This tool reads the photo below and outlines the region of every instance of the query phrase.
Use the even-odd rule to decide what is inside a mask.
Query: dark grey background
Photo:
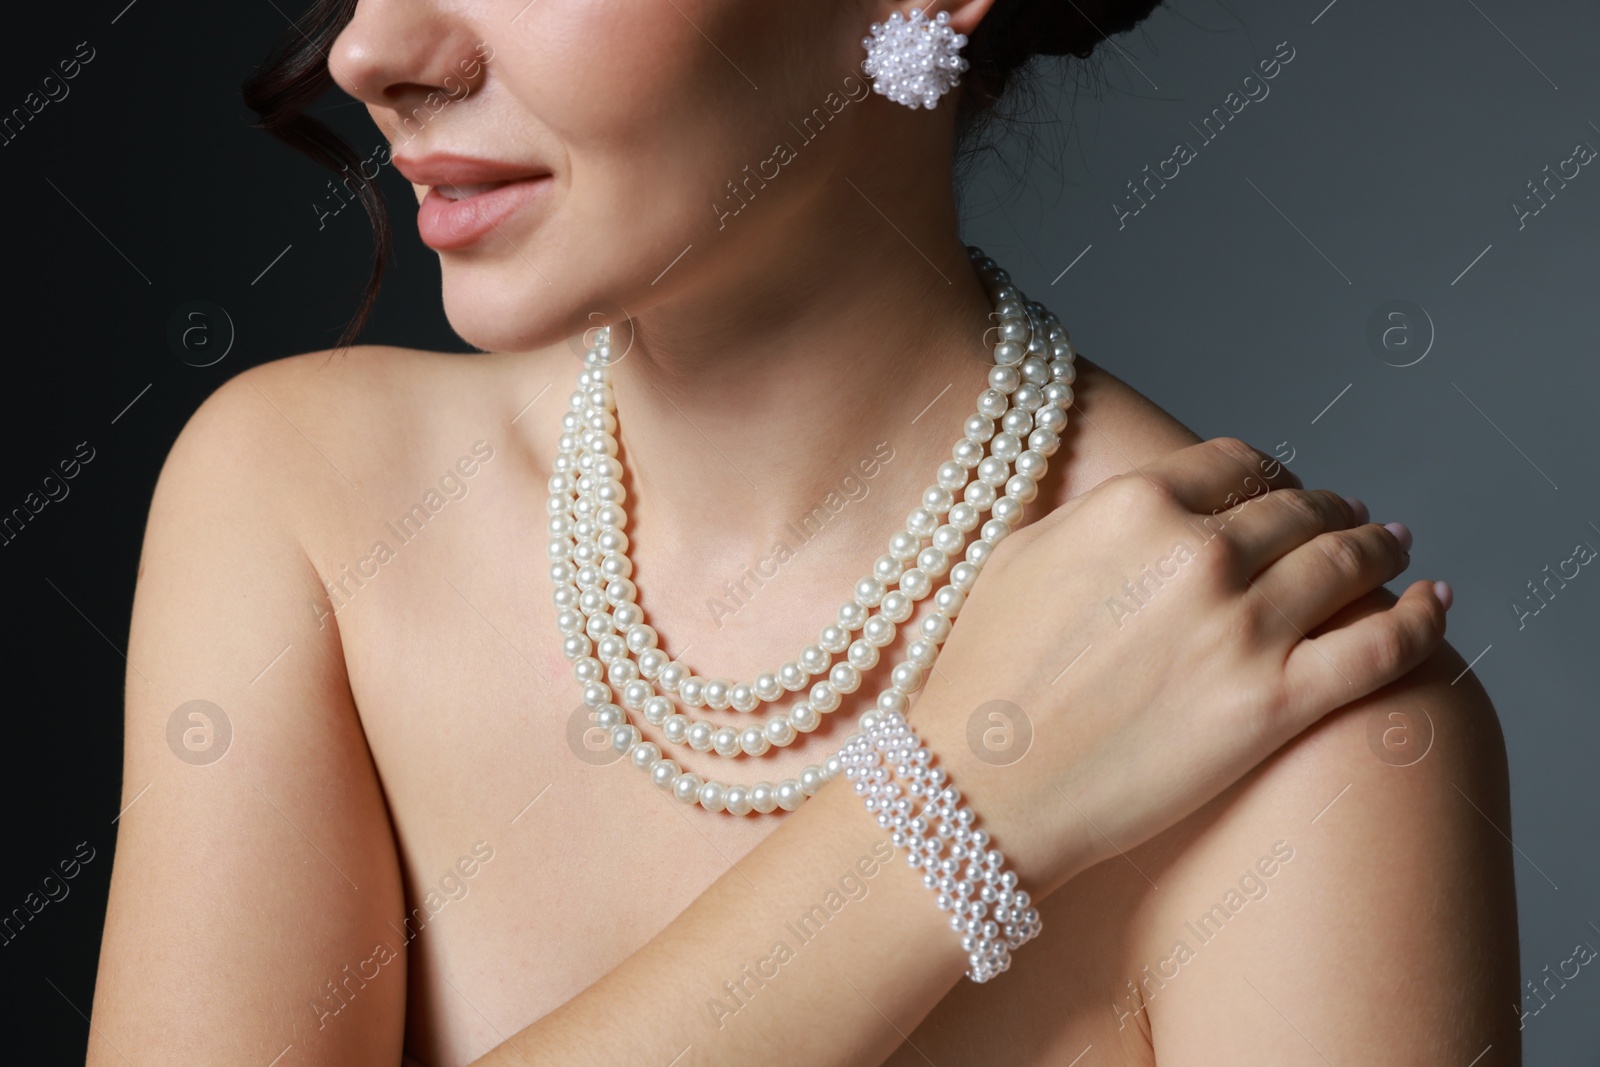
[[[1588,166],[1520,229],[1511,204],[1581,141],[1600,149],[1600,5],[1578,1],[1445,0],[1409,4],[1180,0],[1044,89],[1042,116],[1061,119],[1027,157],[1018,142],[976,171],[969,192],[969,238],[1003,260],[1026,291],[1061,313],[1080,348],[1205,436],[1237,434],[1271,451],[1281,443],[1304,480],[1364,497],[1379,520],[1404,520],[1415,531],[1412,574],[1448,577],[1457,591],[1449,635],[1497,701],[1511,754],[1524,978],[1543,978],[1582,941],[1600,947],[1595,769],[1600,580],[1584,571],[1520,629],[1513,605],[1581,540],[1600,548],[1595,349],[1600,305],[1600,167]],[[0,551],[0,589],[6,597],[7,772],[0,780],[8,833],[0,912],[8,912],[83,841],[96,851],[62,901],[48,905],[0,954],[13,1026],[7,1044],[30,1062],[82,1062],[119,798],[122,660],[142,523],[160,463],[189,413],[222,381],[255,362],[328,346],[351,309],[370,249],[370,229],[353,208],[317,226],[327,175],[250,128],[236,88],[298,6],[119,0],[9,11],[0,113],[9,112],[86,39],[96,56],[0,155],[10,269],[5,292],[8,355],[0,513],[17,505],[82,440],[96,452],[69,488]],[[462,351],[439,310],[437,263],[401,212],[396,262],[366,340]],[[1528,1064],[1595,1062],[1600,980],[1586,968],[1524,1025]],[[1286,40],[1295,56],[1209,145],[1192,129]],[[1183,140],[1197,156],[1121,229],[1111,205]],[[217,364],[169,343],[170,324],[194,300],[214,305],[204,327],[233,345]],[[365,155],[379,139],[361,108],[332,95],[322,109]],[[1370,323],[1396,301],[1409,302],[1384,348],[1369,341]],[[406,205],[409,187],[385,170],[391,205]]]

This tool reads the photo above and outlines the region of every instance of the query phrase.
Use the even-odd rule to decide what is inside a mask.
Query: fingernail
[[[1433,592],[1447,611],[1453,603],[1453,592],[1448,582],[1442,580],[1438,580],[1433,583]]]
[[[1409,568],[1411,561],[1410,552],[1402,550],[1402,570]]]
[[[1403,523],[1385,523],[1384,527],[1396,537],[1402,549],[1408,552],[1413,542],[1412,534]]]
[[[1358,498],[1345,496],[1345,500],[1355,514],[1356,518],[1357,524],[1364,524],[1370,519],[1370,514],[1366,505]]]

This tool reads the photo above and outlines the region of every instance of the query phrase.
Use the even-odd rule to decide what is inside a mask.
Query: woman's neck
[[[984,334],[992,307],[951,224],[942,234],[899,234],[869,203],[846,187],[859,206],[851,216],[833,221],[840,240],[817,239],[778,256],[770,255],[639,316],[627,355],[612,368],[622,457],[637,496],[628,504],[632,520],[664,541],[720,556],[765,552],[778,540],[793,541],[795,523],[825,507],[844,544],[857,532],[878,543],[902,522],[961,431],[990,367]],[[629,343],[625,325],[614,332],[617,345]],[[872,463],[892,449],[892,462]]]

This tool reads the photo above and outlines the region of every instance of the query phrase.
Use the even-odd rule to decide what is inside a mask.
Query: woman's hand
[[[1430,582],[1414,582],[1392,608],[1358,619],[1345,609],[1403,571],[1410,558],[1391,530],[1362,521],[1344,498],[1327,490],[1307,490],[1279,462],[1235,439],[1219,438],[1181,449],[1130,473],[1115,476],[1001,542],[970,594],[910,720],[942,760],[1025,884],[1041,897],[1090,865],[1151,838],[1198,808],[1320,717],[1406,673],[1429,654],[1443,637],[1445,608]],[[1014,704],[1031,728],[1031,745],[1022,758],[995,757],[973,740],[991,725],[982,705],[999,700]]]

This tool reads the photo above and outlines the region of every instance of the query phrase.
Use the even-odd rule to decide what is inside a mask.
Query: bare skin
[[[1211,772],[1222,790],[1197,809],[1128,802],[1146,824],[1099,838],[1055,804],[1035,827],[1008,803],[1079,757],[1063,740],[1073,693],[1098,715],[1137,719],[1094,653],[1060,679],[1060,704],[1034,706],[1038,747],[1004,774],[965,752],[963,723],[1007,670],[1062,670],[997,625],[957,634],[913,710],[1038,888],[1045,931],[997,981],[974,986],[942,917],[902,861],[856,866],[884,837],[838,780],[783,818],[710,816],[666,798],[624,761],[597,767],[569,738],[580,692],[558,642],[545,559],[545,487],[576,360],[566,338],[590,308],[621,305],[639,333],[615,377],[630,484],[629,532],[642,605],[670,651],[729,678],[772,667],[813,638],[924,487],[983,383],[988,304],[959,239],[949,174],[951,110],[915,115],[877,97],[854,100],[732,220],[706,210],[726,180],[771,151],[771,135],[838,87],[867,24],[891,5],[865,0],[758,8],[737,0],[648,5],[592,0],[361,0],[328,64],[406,159],[434,151],[494,156],[551,172],[544,199],[475,245],[443,252],[445,310],[476,356],[371,347],[278,360],[240,375],[207,400],[175,444],[152,503],[130,636],[124,805],[88,1062],[343,1064],[687,1063],[1040,1064],[1435,1063],[1517,1064],[1517,953],[1505,757],[1493,706],[1447,644],[1394,670],[1386,684],[1245,763],[1174,765],[1144,780],[1126,762],[1082,757],[1079,773],[1153,794]],[[1198,438],[1085,358],[1066,437],[1016,539],[1075,521],[1065,512],[1106,480],[1173,458]],[[706,607],[882,443],[894,450],[853,500],[730,617]],[[741,1004],[723,987],[852,870],[866,890]],[[1367,525],[1365,567],[1332,628],[1403,612],[1415,630],[1425,609],[1375,588],[1400,575],[1392,537]],[[166,734],[175,708],[198,698],[224,709],[233,737],[221,760],[200,767],[176,758]],[[1174,594],[1145,609],[1166,620],[1129,685],[1192,652],[1214,618]],[[810,742],[761,759],[761,776],[796,774],[883,683],[887,662]],[[1434,725],[1431,748],[1409,767],[1379,758],[1369,739],[1421,706]],[[1142,735],[1151,747],[1215,716],[1233,676],[1195,681],[1192,714],[1168,707]],[[407,138],[413,107],[454,78],[472,87]],[[1070,538],[1038,581],[1007,587],[1017,602],[1077,573]],[[1098,513],[1082,544],[1133,539],[1141,522]],[[975,28],[989,0],[944,4],[962,33]],[[1214,936],[1189,933],[1213,907]],[[418,533],[395,529],[419,505]]]
[[[226,639],[211,634],[214,671],[172,662],[157,618],[136,621],[129,693],[206,672],[202,692],[233,716],[237,749],[208,769],[176,765],[159,741],[134,746],[125,800],[155,780],[122,829],[133,859],[119,858],[89,1062],[110,1062],[135,1036],[133,966],[157,966],[198,996],[214,985],[179,964],[196,959],[258,975],[270,992],[246,1028],[309,1062],[359,1036],[354,1047],[385,1046],[403,1026],[411,1062],[437,1067],[474,1060],[584,990],[642,946],[770,832],[779,819],[712,817],[669,800],[623,761],[599,768],[575,756],[567,735],[578,688],[558,647],[536,528],[559,391],[512,417],[552,377],[562,387],[573,362],[564,350],[534,362],[358,348],[343,362],[307,356],[247,372],[217,398],[231,425],[195,421],[215,464],[271,464],[262,515],[285,515],[303,537],[303,596],[278,600]],[[1503,756],[1493,711],[1455,653],[1444,645],[1413,673],[1320,722],[1189,818],[1123,855],[1092,866],[1042,903],[1045,933],[993,984],[959,982],[905,1041],[884,1063],[983,1063],[999,1047],[1008,1063],[1065,1064],[1089,1047],[1105,1063],[1218,1063],[1266,1047],[1274,1063],[1351,1058],[1377,1028],[1390,1055],[1409,1037],[1429,1054],[1496,1046],[1482,1062],[1516,1063],[1515,1030],[1496,1018],[1515,992],[1515,929],[1508,847],[1489,821],[1508,826]],[[639,542],[639,580],[663,633],[685,632],[735,675],[772,661],[821,623],[792,608],[838,599],[837,569],[869,564],[876,541],[818,538],[718,634],[702,605],[731,569]],[[1083,360],[1080,420],[1052,470],[1053,504],[1195,438],[1119,381]],[[1410,768],[1382,763],[1367,744],[1370,718],[1425,705],[1437,728],[1432,751]],[[496,450],[413,541],[403,545],[385,528],[480,439]],[[235,928],[224,948],[195,928],[164,947],[149,943],[151,897]],[[1207,913],[1264,856],[1275,871],[1212,943],[1184,927]],[[404,954],[337,996],[320,985],[365,968],[377,941],[402,950],[398,918],[420,908],[423,922]],[[335,605],[317,578],[335,581],[377,538],[398,546],[393,559]],[[193,825],[199,803],[267,836],[196,857],[185,842],[230,832]],[[254,927],[250,915],[317,924],[324,937],[289,951],[276,924]],[[817,758],[802,745],[771,759],[774,778]],[[493,857],[438,889],[478,841]],[[1329,977],[1377,966],[1386,980],[1368,985]],[[248,573],[219,577],[213,596],[239,595]],[[277,719],[309,747],[258,735]],[[283,704],[323,693],[314,719]],[[423,414],[443,388],[454,398],[447,415]],[[865,886],[882,900],[894,861]],[[1135,992],[1147,965],[1169,979]],[[714,984],[693,1000],[732,1002]],[[1458,977],[1449,984],[1426,980],[1439,967]],[[1460,1039],[1440,1036],[1457,1019],[1467,1031]],[[1434,899],[1442,883],[1473,888]],[[366,397],[358,414],[334,399]],[[1170,962],[1180,939],[1195,955]]]

